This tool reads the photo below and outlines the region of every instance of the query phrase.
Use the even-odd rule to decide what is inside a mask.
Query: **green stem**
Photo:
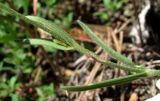
[[[113,86],[114,85],[118,85],[131,82],[132,81],[138,79],[142,77],[144,77],[148,76],[146,72],[142,72],[144,73],[139,73],[132,75],[130,75],[126,76],[113,79],[109,80],[107,80],[100,82],[92,84],[85,85],[73,86],[62,86],[61,88],[65,90],[72,91],[83,91],[95,89],[105,87]]]
[[[103,64],[105,64],[111,67],[115,67],[121,69],[125,71],[132,72],[136,72],[137,73],[145,71],[143,70],[145,69],[130,67],[132,66],[128,67],[121,65],[119,65],[119,64],[108,61],[102,59],[97,55],[91,51],[80,46],[76,47],[74,47],[76,50],[91,57],[95,59],[97,61]]]

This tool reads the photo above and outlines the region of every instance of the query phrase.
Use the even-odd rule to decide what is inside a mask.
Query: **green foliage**
[[[62,3],[63,0],[47,0],[43,3],[45,4],[47,8],[44,8],[41,3],[38,3],[38,14],[36,15],[44,17],[48,17],[54,20],[52,22],[60,26],[61,26],[66,29],[70,28],[73,20],[73,11],[69,10],[66,9],[66,10],[61,13],[61,15],[57,15],[56,8],[58,4]],[[41,11],[44,9],[45,13]]]
[[[21,34],[23,33],[17,33],[17,30],[16,29],[18,28],[16,24],[14,23],[9,22],[5,21],[0,21],[1,22],[0,27],[0,44],[4,45],[2,46],[4,47],[0,49],[0,54],[6,58],[2,58],[2,61],[0,61],[4,64],[8,64],[13,66],[3,65],[2,64],[3,69],[2,67],[1,71],[8,70],[13,71],[11,72],[17,73],[17,70],[19,70],[15,68],[18,68],[24,70],[24,72],[27,72],[28,68],[28,66],[29,68],[32,62],[33,64],[34,57],[28,57],[25,52],[25,49],[28,49],[29,51],[29,47],[26,45],[22,46],[22,45],[16,42],[18,41],[14,39],[18,39],[17,37]],[[9,29],[11,30],[8,30]]]
[[[87,32],[88,35],[100,46],[113,57],[118,60],[122,62],[131,66],[135,65],[134,64],[131,60],[127,58],[122,55],[119,54],[107,45],[99,38],[95,35],[97,34],[93,34],[95,33],[87,26],[82,22],[80,21],[78,21],[79,25],[82,27],[85,32]]]
[[[28,32],[27,31],[25,32],[18,30],[21,29],[19,25],[17,24],[18,18],[16,18],[8,16],[8,14],[4,12],[1,12],[0,15],[0,47],[1,45],[0,52],[0,58],[1,56],[0,63],[0,99],[3,98],[10,98],[11,100],[12,101],[18,101],[19,97],[17,93],[16,95],[16,89],[20,87],[21,83],[18,79],[20,73],[26,73],[28,74],[32,72],[34,64],[34,59],[35,61],[33,54],[32,56],[28,56],[26,53],[31,51],[30,45],[25,45],[21,44],[22,42],[21,38],[27,37]],[[31,0],[15,0],[15,8],[16,6],[18,10],[20,8],[24,9],[24,14],[28,14],[28,8],[29,4],[26,3],[30,1]],[[1,3],[2,1],[4,5],[6,4],[5,0],[1,0]],[[14,19],[15,22],[11,21]],[[6,16],[8,17],[5,17]]]
[[[20,39],[27,36],[28,33],[26,32],[22,32],[19,30],[17,30],[21,28],[16,24],[17,23],[10,21],[15,18],[13,18],[9,17],[5,12],[4,12],[0,14],[0,19],[3,19],[1,20],[0,21],[0,44],[1,44],[3,48],[0,49],[0,55],[1,55],[6,58],[2,58],[2,61],[1,61],[3,65],[1,66],[3,67],[0,72],[5,70],[9,70],[17,74],[19,70],[17,69],[21,69],[25,71],[23,72],[27,72],[28,70],[28,68],[30,68],[34,60],[34,57],[28,57],[26,52],[24,51],[27,50],[29,51],[30,49],[29,45],[22,45],[21,43],[17,43],[22,41],[18,39]],[[17,7],[18,7],[27,6],[23,4],[22,5],[20,1],[17,5]],[[29,2],[29,0],[24,0],[24,2]],[[15,4],[16,3],[20,0],[15,0]],[[8,17],[5,18],[4,16],[8,16]],[[25,7],[23,7],[27,9],[29,8]],[[20,5],[22,6],[18,6],[18,4]]]
[[[105,12],[96,12],[92,14],[94,15],[92,16],[96,16],[100,18],[103,22],[109,20],[109,14]]]
[[[1,27],[0,39],[0,43],[3,47],[4,48],[0,48],[0,55],[4,57],[1,57],[0,68],[0,98],[7,97],[11,97],[12,101],[18,101],[18,95],[16,94],[15,93],[16,88],[21,84],[19,83],[21,82],[17,81],[17,75],[22,71],[24,73],[31,73],[33,68],[31,67],[35,65],[33,64],[34,58],[34,56],[30,57],[28,57],[26,51],[25,53],[25,49],[29,50],[29,47],[24,45],[25,46],[21,46],[15,39],[17,39],[17,35],[19,34],[14,33],[17,31],[13,31],[15,26],[10,26],[11,22],[9,24],[7,21],[8,25],[9,26],[5,25],[8,26],[4,28],[7,28],[11,30],[5,30]],[[11,74],[16,75],[9,78],[4,75],[9,75]],[[3,26],[5,26],[4,25],[0,25]]]
[[[62,24],[64,28],[70,28],[71,26],[71,25],[73,18],[73,13],[71,12],[69,13],[65,16],[62,17],[62,23],[60,24]]]
[[[138,66],[136,65],[129,59],[120,54],[116,53],[114,50],[109,47],[94,34],[89,27],[86,26],[83,22],[79,21],[78,22],[80,25],[87,33],[91,38],[95,40],[96,43],[100,46],[113,57],[119,61],[123,62],[123,64],[121,65],[108,61],[102,59],[97,55],[93,52],[79,45],[69,34],[59,27],[49,21],[39,17],[31,16],[25,16],[7,7],[0,3],[0,9],[4,12],[6,12],[13,16],[16,16],[27,23],[29,23],[46,31],[50,33],[59,41],[66,44],[67,46],[71,46],[72,47],[76,50],[93,58],[99,62],[100,62],[103,64],[105,64],[111,67],[114,67],[122,69],[128,72],[132,73],[132,75],[130,75],[113,79],[91,84],[87,85],[77,86],[67,86],[61,87],[66,90],[77,91],[89,90],[104,87],[108,87],[109,86],[122,84],[130,82],[134,80],[139,79],[142,77],[147,77],[160,76],[160,70],[156,70],[152,69],[144,68],[144,66],[138,65]],[[41,95],[42,95],[40,92],[38,93]]]
[[[103,3],[106,9],[108,9],[112,11],[116,11],[120,9],[121,7],[122,9],[123,4],[124,4],[129,0],[103,0]]]
[[[0,57],[1,55],[0,64],[0,85],[2,85],[0,88],[0,99],[3,98],[8,98],[8,97],[12,99],[12,101],[17,101],[19,97],[15,92],[15,91],[17,87],[12,85],[16,85],[20,86],[22,81],[17,80],[17,78],[21,75],[19,74],[24,74],[28,76],[32,75],[35,65],[35,57],[36,56],[32,55],[32,51],[33,47],[32,47],[28,44],[22,44],[22,39],[26,38],[31,36],[31,33],[29,33],[29,29],[27,28],[24,29],[24,26],[19,26],[19,18],[15,17],[11,17],[7,12],[2,12],[1,8],[0,10],[0,47],[1,45],[0,52]],[[56,6],[60,1],[61,0],[45,0],[47,1],[42,1],[40,4],[38,1],[38,10],[37,15],[45,17],[50,17],[51,19],[54,13],[55,13],[54,9]],[[57,49],[64,50],[73,50],[73,48],[57,40],[48,41],[39,39],[34,39],[30,39],[30,42],[35,45],[39,45],[40,44],[39,42],[41,42],[45,43],[42,45],[46,45],[49,46],[44,48],[48,51],[57,52]],[[18,11],[24,14],[24,15],[28,15],[28,13],[31,13],[32,1],[33,0],[16,0],[12,1],[7,0],[11,3],[9,4],[4,0],[0,0],[0,3],[2,3],[7,6],[12,5],[13,8]],[[52,21],[52,23],[56,23],[60,24],[65,28],[70,28],[73,17],[73,13],[69,11],[69,12],[62,14],[60,18],[57,18]],[[47,85],[43,88],[47,90],[47,86],[51,87],[51,85]],[[42,10],[46,10],[46,16]],[[40,90],[42,89],[40,88],[36,88]],[[16,82],[12,82],[15,81],[16,76]],[[45,97],[45,93],[43,92],[43,93]],[[46,5],[45,7],[42,5]],[[40,41],[38,42],[36,41],[38,40]],[[10,76],[12,77],[8,77],[8,75]],[[25,77],[22,78],[26,79]],[[23,25],[22,22],[21,25]]]
[[[13,2],[17,9],[23,8],[22,9],[24,10],[24,14],[28,14],[29,12],[28,13],[29,8],[29,4],[33,1],[31,0],[14,0],[14,2]]]
[[[30,40],[26,40],[24,41],[28,41],[31,43],[29,44],[36,45],[43,45],[46,49],[49,48],[49,50],[59,49],[60,50],[71,50],[74,48],[70,47],[66,47],[68,46],[64,44],[59,42],[59,43],[56,41],[52,42],[54,41],[48,41],[41,39],[28,39]]]
[[[97,12],[93,13],[93,16],[96,16],[100,18],[103,22],[108,21],[113,14],[113,13],[110,12],[115,12],[121,9],[123,6],[125,4],[129,1],[127,0],[103,0],[103,4],[106,10],[99,12]]]
[[[33,63],[35,56],[27,56],[27,52],[31,51],[31,47],[27,44],[18,43],[19,39],[25,38],[29,36],[27,32],[19,31],[20,27],[17,23],[20,19],[26,22],[42,29],[50,33],[54,36],[55,40],[35,39],[26,39],[33,45],[43,45],[47,50],[54,51],[58,49],[66,51],[71,50],[76,50],[93,58],[99,62],[106,65],[124,70],[131,73],[131,75],[129,75],[113,79],[87,85],[71,86],[63,86],[62,89],[73,91],[82,91],[111,86],[116,85],[127,83],[142,77],[147,77],[160,76],[160,70],[148,69],[143,66],[139,65],[138,66],[129,59],[122,55],[117,53],[103,42],[102,40],[95,35],[91,29],[82,22],[78,21],[79,24],[88,35],[100,46],[114,58],[123,63],[121,65],[108,61],[102,59],[97,55],[93,52],[81,46],[66,32],[56,24],[61,25],[65,28],[69,28],[73,19],[73,13],[70,11],[61,15],[58,19],[51,21],[46,20],[40,17],[32,16],[25,16],[20,14],[14,10],[11,9],[3,5],[5,4],[0,3],[0,18],[4,19],[0,21],[0,44],[3,48],[0,49],[0,53],[3,57],[0,63],[0,98],[4,98],[9,96],[13,101],[18,101],[19,97],[16,93],[16,89],[20,87],[21,83],[18,79],[20,72],[25,73],[31,74],[33,70],[34,63]],[[124,5],[128,0],[103,0],[103,3],[107,11],[101,12],[97,12],[92,15],[99,16],[104,22],[110,18],[109,12],[111,11],[115,12],[123,7],[123,3]],[[54,86],[52,82],[50,84],[37,87],[36,90],[38,97],[37,101],[44,101],[54,97]],[[38,2],[38,16],[48,17],[52,17],[52,15],[55,11],[53,9],[59,1],[57,0],[48,0],[44,2],[47,6],[47,13],[43,15],[41,11],[44,7]],[[28,9],[30,5],[28,4],[32,0],[15,0],[14,4],[16,5],[17,9],[23,8],[24,12],[23,14],[27,15],[29,13]],[[7,75],[14,75],[10,77]],[[3,1],[5,0],[0,0]]]
[[[54,94],[54,87],[53,83],[52,83],[48,85],[44,85],[40,87],[36,88],[36,91],[38,95],[38,97],[37,101],[47,101],[47,99],[50,100],[48,99],[52,97],[53,100]]]
[[[32,47],[28,44],[22,44],[22,39],[26,38],[31,36],[31,33],[29,33],[29,29],[27,28],[24,29],[24,26],[27,27],[21,23],[20,24],[23,26],[19,26],[19,22],[19,18],[11,16],[6,12],[2,12],[1,8],[0,10],[0,47],[1,45],[0,52],[0,57],[1,55],[0,64],[0,85],[2,85],[0,88],[0,101],[2,97],[3,98],[10,98],[14,101],[18,101],[19,97],[15,92],[16,88],[20,86],[22,81],[17,80],[18,77],[19,79],[20,74],[24,74],[28,76],[32,75],[35,65],[35,57],[36,56],[32,55],[32,51],[33,47]],[[42,1],[40,4],[38,1],[38,10],[37,15],[45,17],[53,18],[53,14],[55,13],[54,9],[56,6],[60,1],[58,0],[45,0],[47,1]],[[30,39],[30,42],[35,45],[39,45],[41,41],[45,44],[42,45],[46,45],[49,46],[44,48],[48,51],[57,52],[57,49],[64,50],[73,50],[73,48],[57,40],[48,41],[39,39],[34,39]],[[15,0],[13,1],[11,0],[11,4],[9,4],[4,0],[0,0],[0,3],[2,3],[7,6],[12,5],[14,9],[24,14],[24,15],[28,15],[31,11],[32,4],[32,0]],[[62,14],[60,18],[57,18],[52,21],[52,23],[56,23],[60,24],[65,28],[70,28],[73,17],[73,13],[69,11],[69,12]],[[42,89],[37,87],[37,89],[43,93],[45,97],[50,95],[51,93],[46,95],[47,90],[46,92],[47,86],[49,90],[50,89],[52,85],[51,85],[46,85],[43,91],[43,86]],[[46,14],[41,10],[47,10]],[[25,79],[27,78],[23,77],[25,81]],[[45,7],[42,5],[46,5]],[[53,90],[53,86],[52,89],[50,90]],[[41,98],[40,94],[39,97]],[[16,82],[15,80],[16,77]]]
[[[14,99],[18,99],[18,95],[15,93],[16,87],[17,89],[20,85],[21,84],[17,82],[17,76],[15,76],[11,77],[8,81],[6,78],[0,78],[1,85],[0,83],[1,87],[0,85],[0,97],[4,97],[9,96],[11,97],[12,101],[18,101]]]
[[[19,43],[16,42],[20,40],[18,40],[16,39],[23,38],[26,34],[27,33],[18,32],[17,29],[19,29],[18,25],[15,23],[8,21],[5,18],[4,20],[0,20],[0,45],[4,48],[0,48],[0,54],[2,57],[1,56],[0,69],[0,98],[10,97],[12,101],[18,101],[19,96],[15,93],[17,87],[18,88],[20,86],[20,82],[18,81],[17,80],[17,76],[20,72],[21,71],[24,73],[31,73],[32,71],[32,66],[34,66],[33,62],[34,60],[34,56],[30,57],[28,57],[26,52],[25,51],[25,50],[29,50],[31,49],[27,46],[29,45],[23,45]],[[12,75],[10,74],[14,75],[10,78],[4,75]],[[6,15],[6,13],[3,13],[3,15]]]
[[[49,6],[54,6],[52,5],[56,4],[57,0],[49,0],[45,1],[46,5]]]

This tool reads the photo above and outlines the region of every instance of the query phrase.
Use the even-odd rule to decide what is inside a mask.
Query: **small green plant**
[[[52,34],[57,41],[58,39],[58,44],[53,41],[48,41],[46,40],[42,42],[41,44],[42,40],[38,39],[28,39],[28,40],[31,44],[42,45],[46,45],[50,47],[53,45],[54,48],[58,48],[64,50],[75,50],[87,55],[93,58],[97,61],[103,64],[107,65],[111,67],[115,67],[126,71],[132,73],[129,75],[125,76],[109,80],[107,80],[100,82],[86,85],[72,86],[63,86],[62,89],[72,91],[82,91],[94,89],[99,88],[106,87],[114,85],[118,85],[126,83],[139,79],[143,77],[149,77],[160,76],[160,70],[150,69],[143,67],[145,66],[137,65],[131,61],[132,60],[118,53],[111,48],[107,45],[99,38],[94,34],[92,30],[82,22],[80,21],[78,21],[79,24],[88,35],[100,46],[114,58],[123,63],[122,65],[114,63],[115,62],[107,61],[102,59],[97,55],[93,52],[79,45],[69,34],[59,27],[51,22],[39,17],[33,16],[25,16],[4,5],[0,3],[0,11],[2,12],[6,12],[11,15],[19,18],[27,23],[34,25],[36,27],[38,27]]]
[[[21,97],[16,93],[17,88],[19,88],[22,84],[22,83],[19,79],[21,75],[19,75],[24,73],[24,74],[28,75],[32,72],[34,64],[33,62],[34,60],[34,56],[32,55],[29,56],[27,53],[31,50],[30,45],[24,45],[20,43],[18,43],[19,39],[26,37],[28,33],[26,32],[21,31],[21,27],[14,22],[20,21],[17,19],[8,16],[8,14],[4,12],[1,12],[0,17],[0,47],[1,45],[0,52],[0,94],[0,100],[12,99],[10,100],[13,101],[19,101],[17,100]],[[29,9],[25,6],[28,6],[27,1],[29,1],[30,0],[25,0],[23,1],[27,4],[20,4],[20,0],[15,0],[14,3],[10,3],[13,4],[15,4],[15,9],[23,8],[24,14],[27,14],[28,11],[26,10]],[[4,5],[10,4],[5,1],[7,0],[0,0],[1,3]],[[14,21],[10,19],[15,19],[15,21]],[[25,78],[24,76],[23,78]],[[9,17],[6,17],[7,16]],[[6,20],[7,19],[9,20]]]
[[[103,5],[104,3],[105,8],[110,10],[113,11],[120,10],[118,9],[122,8],[123,4],[129,1],[127,0],[103,0]]]
[[[12,101],[18,101],[19,96],[17,96],[19,95],[15,93],[16,88],[20,87],[20,83],[17,82],[17,76],[15,76],[11,77],[8,81],[6,78],[0,79],[1,84],[0,89],[0,97],[3,97],[10,96]]]
[[[38,10],[37,15],[40,16],[41,16],[53,19],[55,20],[51,20],[56,24],[59,25],[66,29],[70,28],[71,25],[73,20],[73,11],[66,8],[64,11],[59,14],[59,13],[57,14],[57,6],[62,3],[63,0],[44,0],[46,1],[42,1],[42,3],[38,2],[37,5],[38,3],[37,12]],[[43,10],[46,12],[42,12],[42,8]],[[58,9],[58,10],[60,9],[61,11],[61,8]],[[44,6],[45,5],[47,6]]]
[[[49,97],[52,97],[53,99],[54,95],[53,96],[54,92],[54,88],[53,90],[54,86],[53,88],[53,83],[52,83],[48,85],[44,85],[40,87],[36,88],[36,91],[39,97],[38,97],[37,101],[46,101],[48,99],[49,101]],[[51,99],[52,98],[50,98],[50,99]]]
[[[108,21],[111,16],[113,13],[114,12],[118,11],[119,10],[123,7],[124,4],[128,2],[128,0],[103,0],[103,4],[105,8],[105,10],[104,11],[100,11],[93,13],[93,16],[97,16],[98,17],[104,22],[104,21]]]

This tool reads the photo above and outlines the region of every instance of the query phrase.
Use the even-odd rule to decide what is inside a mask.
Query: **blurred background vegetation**
[[[37,38],[41,37],[37,29],[32,26],[27,24],[20,20],[14,17],[12,17],[1,11],[0,16],[0,47],[1,45],[0,52],[0,100],[7,101],[50,101],[55,100],[55,98],[59,96],[65,101],[65,96],[60,95],[62,94],[56,95],[60,91],[59,86],[65,82],[70,78],[64,78],[64,69],[67,68],[73,70],[73,68],[69,68],[68,63],[75,61],[81,54],[74,52],[65,52],[59,51],[55,49],[45,49],[41,46],[35,47],[28,44],[23,44],[22,40],[26,38]],[[38,2],[32,3],[37,0],[0,0],[4,5],[9,6],[13,9],[25,15],[34,15],[42,17],[51,21],[55,23],[68,31],[73,27],[77,26],[76,21],[78,19],[90,24],[108,25],[115,26],[114,22],[118,19],[121,14],[126,15],[124,16],[129,17],[133,14],[130,12],[121,12],[125,9],[124,7],[128,2],[128,0],[67,0],[38,0]],[[86,47],[92,49],[94,45],[90,44],[85,44]],[[63,66],[64,68],[60,68]]]

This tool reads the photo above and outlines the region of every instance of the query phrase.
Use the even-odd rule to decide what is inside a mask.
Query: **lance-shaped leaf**
[[[105,87],[113,86],[114,85],[118,85],[131,82],[131,81],[144,77],[148,76],[147,75],[147,73],[145,72],[141,72],[143,73],[138,73],[133,75],[123,76],[125,77],[114,78],[116,79],[107,80],[100,82],[86,85],[72,86],[62,86],[62,89],[70,91],[83,91],[95,89]]]
[[[118,60],[122,62],[131,66],[134,66],[134,64],[131,60],[120,54],[115,51],[107,45],[98,37],[96,35],[91,29],[82,22],[78,20],[79,25],[80,25],[87,34],[100,46],[113,57]]]
[[[30,41],[28,42],[32,45],[41,45],[47,47],[61,50],[66,50],[64,51],[69,50],[73,50],[73,48],[69,46],[69,47],[58,44],[54,42],[42,39],[27,39],[24,41]]]

